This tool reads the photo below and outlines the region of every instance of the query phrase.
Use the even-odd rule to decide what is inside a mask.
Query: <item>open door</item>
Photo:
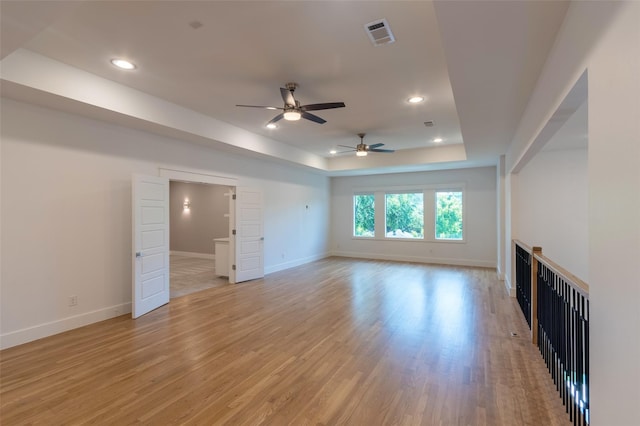
[[[235,255],[234,264],[231,268],[230,282],[241,282],[264,277],[264,252],[263,248],[264,236],[263,203],[263,194],[261,190],[251,188],[237,187],[231,211],[232,216],[235,220],[235,236],[232,231],[231,239],[234,243],[229,246]]]
[[[133,254],[132,317],[136,318],[157,308],[169,302],[170,295],[169,262],[169,178],[138,175],[134,175],[132,181],[133,237]]]

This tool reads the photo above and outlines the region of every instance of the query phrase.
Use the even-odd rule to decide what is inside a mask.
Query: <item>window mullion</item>
[[[436,213],[435,194],[435,190],[431,189],[426,189],[428,190],[424,190],[424,194],[423,198],[424,204],[424,239],[427,241],[435,241],[435,221]]]
[[[375,197],[375,207],[376,205],[375,214],[375,238],[384,238],[386,225],[385,218],[385,192],[377,191],[374,193]]]

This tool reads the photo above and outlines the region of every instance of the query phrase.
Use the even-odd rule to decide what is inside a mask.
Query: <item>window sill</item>
[[[396,238],[392,238],[366,237],[352,236],[351,239],[353,240],[368,241],[374,241],[401,242],[434,243],[445,243],[462,244],[466,244],[466,240],[457,240],[431,239],[422,239]]]

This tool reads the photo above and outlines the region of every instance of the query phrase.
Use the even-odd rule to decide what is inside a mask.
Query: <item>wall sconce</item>
[[[188,211],[190,210],[190,206],[191,204],[189,200],[187,199],[186,199],[183,204],[183,207],[184,211]]]

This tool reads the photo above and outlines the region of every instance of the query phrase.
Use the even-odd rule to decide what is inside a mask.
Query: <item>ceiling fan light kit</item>
[[[283,113],[283,118],[286,120],[291,121],[295,121],[300,120],[300,119],[302,115],[299,111],[293,110],[289,111],[287,111]]]

